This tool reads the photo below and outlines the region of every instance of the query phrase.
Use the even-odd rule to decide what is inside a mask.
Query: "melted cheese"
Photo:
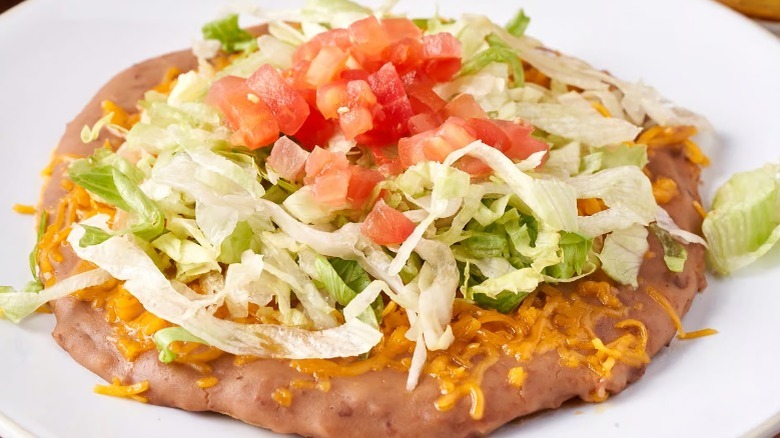
[[[275,402],[281,406],[285,407],[289,407],[292,402],[292,394],[289,389],[285,388],[278,388],[272,393],[271,397]]]

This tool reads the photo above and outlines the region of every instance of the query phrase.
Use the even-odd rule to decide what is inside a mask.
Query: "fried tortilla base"
[[[585,367],[573,368],[560,365],[555,351],[534,356],[530,361],[520,363],[505,355],[485,373],[482,385],[486,407],[483,419],[475,420],[469,416],[470,400],[465,396],[450,410],[441,413],[433,404],[440,395],[438,383],[430,376],[423,376],[418,387],[412,392],[405,390],[406,374],[388,369],[351,377],[333,377],[330,392],[313,389],[294,389],[291,406],[283,407],[272,399],[272,393],[295,379],[308,378],[291,367],[289,361],[262,359],[236,367],[231,355],[225,355],[211,363],[218,385],[205,389],[198,388],[196,381],[204,376],[184,365],[159,363],[156,351],[149,351],[130,363],[121,355],[111,340],[112,330],[100,309],[93,309],[89,303],[69,297],[52,304],[58,322],[52,337],[78,362],[107,381],[117,376],[125,383],[149,380],[150,388],[146,395],[150,403],[193,411],[216,411],[277,432],[322,437],[406,436],[453,437],[485,435],[511,420],[544,409],[556,408],[569,399],[588,396],[598,385],[614,395],[644,374],[644,368],[632,368],[619,363],[605,382]],[[640,272],[640,287],[636,290],[620,286],[619,298],[632,309],[628,317],[642,321],[650,334],[646,352],[652,356],[670,342],[676,331],[670,317],[645,291],[649,285],[662,292],[681,316],[687,311],[696,292],[704,288],[704,249],[698,245],[687,245],[688,256],[683,273],[672,273],[667,269],[661,256],[663,252],[657,239],[649,233],[650,250],[659,256],[645,259]],[[192,55],[187,51],[166,55],[140,63],[119,74],[104,86],[67,128],[55,154],[87,155],[111,136],[105,133],[96,141],[86,145],[81,142],[79,132],[84,125],[91,125],[102,116],[100,102],[109,99],[131,112],[145,91],[153,87],[171,65],[187,72],[197,65]],[[649,168],[654,175],[672,178],[679,186],[679,194],[665,206],[680,227],[699,233],[702,219],[691,204],[698,199],[698,168],[686,160],[678,147],[652,150]],[[42,192],[42,205],[52,214],[64,193],[60,183],[66,165],[59,164]],[[508,369],[521,365],[527,373],[525,384],[519,389],[507,382]],[[64,251],[66,258],[57,268],[58,278],[66,278],[77,260],[71,251]],[[606,342],[616,337],[611,323],[597,325],[597,333]]]

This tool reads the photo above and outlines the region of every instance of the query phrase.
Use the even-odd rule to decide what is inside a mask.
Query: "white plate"
[[[441,2],[440,9],[445,16],[468,11],[485,13],[502,22],[522,3],[532,18],[530,32],[548,45],[584,59],[626,79],[643,79],[680,104],[706,115],[719,132],[723,146],[712,155],[714,164],[706,174],[706,198],[731,172],[753,168],[780,156],[780,44],[773,35],[713,2],[699,0],[481,1]],[[0,282],[21,285],[28,280],[26,256],[34,241],[32,218],[10,213],[12,203],[35,203],[41,181],[38,177],[66,124],[105,81],[122,69],[142,59],[188,46],[202,23],[214,17],[221,4],[206,0],[183,2],[151,0],[119,1],[30,0],[0,16],[0,232]],[[710,287],[698,297],[683,324],[688,328],[715,327],[719,335],[694,341],[675,341],[654,360],[643,379],[604,404],[567,407],[501,430],[499,437],[522,432],[530,436],[555,436],[574,432],[591,436],[733,436],[745,434],[769,434],[780,426],[780,354],[779,281],[780,251],[775,250],[766,260],[730,279],[710,279]],[[154,436],[265,436],[260,430],[217,415],[194,414],[95,395],[90,390],[100,380],[68,358],[48,336],[54,324],[51,316],[35,316],[17,327],[0,320],[0,413],[0,436],[23,436],[11,422],[41,437]],[[397,10],[431,15],[434,5],[412,0],[399,2]]]

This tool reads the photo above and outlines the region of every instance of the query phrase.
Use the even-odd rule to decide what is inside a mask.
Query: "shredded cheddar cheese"
[[[602,116],[606,118],[610,118],[611,116],[610,112],[600,103],[598,102],[592,102],[591,105],[595,110],[599,112]]]
[[[218,384],[219,380],[216,377],[212,376],[207,376],[209,377],[204,377],[197,380],[196,384],[199,388],[204,389],[210,388]]]
[[[688,159],[693,163],[704,167],[709,166],[710,162],[709,158],[702,152],[696,143],[689,139],[683,141],[685,154]]]
[[[692,126],[676,126],[670,127],[658,126],[654,126],[641,133],[636,142],[640,144],[645,144],[650,148],[668,146],[682,143],[697,133],[696,127]]]
[[[14,204],[12,208],[14,212],[21,214],[30,215],[35,214],[36,210],[35,206],[30,205],[20,204]]]
[[[653,180],[652,187],[653,194],[657,203],[661,205],[669,203],[672,200],[679,194],[677,184],[673,179],[661,176]]]
[[[680,339],[690,339],[717,334],[717,330],[709,328],[698,330],[691,332],[684,332],[680,317],[668,299],[659,291],[652,287],[647,287],[646,289],[651,298],[663,308],[669,316],[678,333],[677,337]]]
[[[178,77],[181,73],[180,69],[174,66],[167,69],[162,78],[159,84],[154,87],[153,90],[163,94],[168,94],[175,87]]]
[[[707,212],[699,201],[694,200],[693,202],[693,206],[700,215],[702,218],[706,218],[707,214]]]
[[[136,123],[140,120],[140,113],[129,114],[121,107],[112,101],[108,100],[101,101],[101,107],[103,115],[113,114],[110,121],[111,123],[122,127],[129,130]]]
[[[583,216],[590,216],[607,209],[606,205],[601,199],[597,198],[587,198],[583,199],[577,199],[577,205],[578,215]]]
[[[94,387],[93,391],[99,394],[123,398],[129,398],[140,402],[147,403],[148,399],[140,394],[146,392],[149,388],[149,382],[145,381],[129,385],[123,385],[118,377],[114,377],[111,384],[107,385],[103,385],[99,384]]]

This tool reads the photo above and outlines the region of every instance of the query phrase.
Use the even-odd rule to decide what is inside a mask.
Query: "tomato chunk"
[[[438,116],[432,114],[420,113],[422,114],[417,114],[411,117],[408,122],[408,126],[411,134],[415,135],[425,131],[436,129],[441,123],[441,121]]]
[[[389,43],[389,41],[386,29],[374,15],[354,22],[348,27],[348,32],[355,49],[370,57],[378,57]]]
[[[414,113],[400,77],[392,63],[386,63],[379,70],[368,77],[368,83],[382,110],[381,119],[375,120],[387,134],[388,140],[395,141],[408,132],[407,122]]]
[[[277,173],[282,177],[290,181],[298,180],[302,176],[309,153],[302,148],[296,143],[287,137],[283,136],[276,141],[267,160],[267,164]]]
[[[508,121],[494,120],[491,122],[497,125],[507,136],[510,141],[509,147],[501,151],[508,157],[515,160],[522,160],[527,158],[535,152],[545,151],[549,151],[549,145],[546,143],[531,136],[534,128],[530,123],[524,121],[519,123],[515,123]],[[549,154],[545,154],[545,161]]]
[[[462,49],[460,42],[452,35],[445,32],[429,35],[422,37],[423,45],[424,60],[423,69],[424,73],[437,82],[443,82],[448,81],[460,70],[462,61],[461,59]]]
[[[415,224],[401,213],[397,210],[387,205],[381,198],[374,206],[361,225],[361,233],[379,245],[399,244],[403,242],[411,235],[415,228]]]
[[[323,116],[327,119],[337,119],[339,116],[339,108],[347,105],[349,98],[347,91],[347,82],[343,81],[338,81],[320,86],[317,90],[316,95],[316,101],[317,107]]]
[[[318,87],[331,81],[339,75],[341,71],[345,69],[346,64],[349,57],[348,53],[337,47],[331,46],[326,46],[321,49],[311,61],[305,76],[306,82],[314,87]]]
[[[350,177],[349,170],[336,170],[334,169],[317,177],[312,187],[312,191],[315,201],[333,207],[345,207],[347,199]]]
[[[315,147],[305,163],[305,181],[307,184],[313,182],[315,178],[322,175],[335,170],[339,171],[348,169],[349,163],[345,155],[329,151],[320,147]]]
[[[247,85],[272,111],[281,131],[285,134],[292,135],[300,129],[309,114],[309,107],[302,95],[286,82],[278,71],[270,65],[265,64],[253,73],[246,81]]]
[[[330,138],[335,134],[336,128],[335,124],[331,121],[327,120],[315,109],[310,107],[309,115],[295,135],[296,139],[304,149],[311,150],[317,146],[325,146]]]
[[[351,176],[350,174],[347,196],[347,200],[351,203],[354,208],[361,208],[369,198],[377,184],[385,179],[380,172],[362,167],[354,164],[351,168]]]
[[[401,75],[408,73],[417,69],[423,61],[423,45],[419,39],[405,38],[392,43],[383,51],[382,57],[387,61],[393,64]]]
[[[494,123],[494,121],[480,118],[472,118],[467,120],[467,123],[476,137],[484,143],[502,151],[508,150],[511,144],[509,138],[505,132]]]
[[[330,30],[319,34],[315,36],[309,41],[299,46],[294,53],[292,58],[293,64],[303,61],[312,61],[323,47],[335,47],[339,48],[343,51],[347,51],[351,45],[350,37],[348,30],[339,28]]]
[[[207,95],[206,100],[207,104],[217,107],[223,114],[228,127],[234,131],[231,141],[237,144],[244,145],[250,149],[255,149],[272,144],[279,137],[279,126],[270,108],[262,100],[252,101],[249,96],[252,92],[243,79],[235,76],[226,76],[214,82]]]
[[[415,80],[405,88],[408,94],[415,113],[427,113],[436,114],[444,108],[447,102],[437,95],[433,89],[434,83],[423,79],[415,78]]]
[[[371,112],[367,109],[363,107],[357,107],[340,114],[339,121],[339,125],[344,133],[345,138],[349,140],[353,139],[359,135],[373,129],[373,118]]]
[[[427,160],[423,149],[425,141],[426,140],[433,137],[436,131],[430,130],[415,135],[410,137],[401,138],[398,143],[398,153],[400,161],[404,168],[407,168],[419,162]]]
[[[406,18],[384,18],[381,23],[390,41],[393,42],[399,41],[405,39],[420,39],[422,32],[414,23],[414,22]]]
[[[487,114],[471,94],[464,93],[457,96],[447,103],[443,109],[444,113],[449,117],[458,117],[464,119],[475,118],[482,119],[486,119],[488,118]]]

